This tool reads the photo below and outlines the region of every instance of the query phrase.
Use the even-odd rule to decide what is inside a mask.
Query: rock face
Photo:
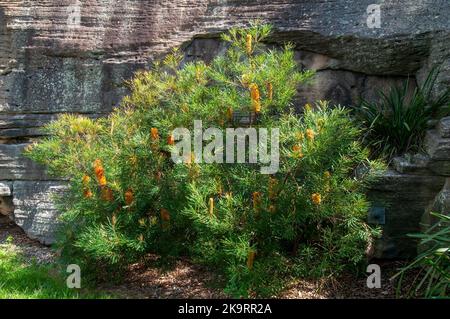
[[[387,172],[373,187],[370,193],[371,200],[385,208],[385,221],[382,238],[377,241],[375,257],[394,258],[408,258],[414,256],[417,250],[417,241],[405,237],[409,233],[416,233],[433,224],[436,220],[429,213],[436,212],[443,214],[450,214],[450,155],[448,151],[450,147],[450,140],[447,136],[447,131],[441,128],[446,126],[450,118],[446,117],[438,122],[435,129],[429,131],[424,144],[428,154],[411,156],[407,155],[393,159],[393,169]]]
[[[385,0],[380,7],[380,26],[376,28],[376,8],[367,10],[374,0],[276,0],[272,1],[252,0],[182,0],[164,1],[142,0],[35,0],[0,0],[0,183],[9,184],[10,193],[0,192],[0,200],[16,205],[13,217],[30,234],[46,242],[51,242],[49,221],[55,217],[47,194],[56,187],[41,167],[23,158],[21,152],[24,146],[43,135],[41,126],[56,118],[62,112],[81,113],[96,117],[105,115],[117,104],[126,92],[121,84],[137,70],[147,68],[152,61],[176,46],[182,46],[186,60],[199,59],[209,60],[225,48],[217,39],[219,33],[233,26],[246,25],[248,21],[257,18],[273,23],[276,31],[270,40],[275,45],[288,41],[294,43],[298,60],[302,67],[317,70],[316,81],[309,86],[299,88],[298,105],[320,99],[329,99],[336,103],[353,104],[362,96],[373,100],[377,89],[385,89],[410,77],[411,88],[423,82],[426,75],[434,65],[442,68],[435,91],[439,92],[450,84],[450,64],[449,53],[450,33],[448,0]],[[422,186],[420,179],[426,180],[421,188],[426,188],[416,210],[411,213],[415,222],[421,208],[428,199],[432,200],[442,185],[442,175],[448,175],[448,123],[441,122],[441,126],[429,133],[430,160],[420,174],[428,177],[405,177],[404,182]],[[413,191],[393,195],[408,201]],[[415,176],[420,172],[404,163],[403,168],[416,171],[402,173]],[[393,172],[389,179],[402,179],[403,174]],[[399,206],[400,212],[393,210],[389,214],[408,214]],[[395,193],[394,188],[380,192]],[[42,208],[42,214],[36,210],[36,205]]]
[[[55,233],[58,223],[57,219],[58,213],[55,207],[54,202],[55,196],[61,195],[65,188],[60,182],[16,181],[13,184],[13,189],[14,195],[13,200],[14,208],[14,220],[17,225],[24,229],[29,237],[40,241],[45,244],[50,244],[54,242],[55,237]]]

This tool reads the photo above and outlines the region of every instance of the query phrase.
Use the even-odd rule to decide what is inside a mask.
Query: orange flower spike
[[[311,198],[312,202],[316,205],[320,205],[322,200],[321,197],[322,196],[318,193],[313,193],[311,196]]]
[[[250,250],[252,251],[249,251],[247,258],[247,265],[248,269],[252,270],[251,269],[253,268],[254,260],[256,256],[256,252],[254,250]]]
[[[130,163],[135,167],[137,166],[138,160],[137,156],[134,155],[130,157]]]
[[[270,177],[269,178],[269,199],[274,200],[276,196],[276,190],[278,183],[277,179]]]
[[[117,222],[117,218],[116,214],[113,214],[111,219],[111,223],[114,227],[115,226]]]
[[[151,128],[151,137],[153,141],[155,141],[159,139],[159,133],[157,128]]]
[[[195,72],[196,81],[199,82],[201,81],[201,76],[202,76],[200,68],[197,65]]]
[[[94,171],[97,178],[105,173],[104,172],[104,171],[101,160],[100,159],[96,159],[94,162]]]
[[[112,190],[108,187],[102,187],[101,193],[102,195],[102,199],[106,201],[111,202],[115,199],[114,198]]]
[[[164,221],[169,222],[170,220],[170,215],[169,211],[163,208],[160,213],[161,215],[161,219]]]
[[[260,96],[258,85],[254,83],[253,82],[250,86],[250,92],[252,103],[253,108],[256,113],[258,113],[261,111]]]
[[[87,198],[92,198],[93,194],[89,189],[85,189],[83,192],[84,197]]]
[[[127,205],[131,205],[133,203],[134,197],[133,191],[130,189],[128,189],[125,193],[125,202]]]
[[[329,171],[326,171],[324,174],[324,178],[326,179],[325,184],[325,191],[328,192],[329,192],[331,188],[330,184],[331,174]]]
[[[184,164],[185,164],[189,165],[192,164],[193,160],[193,154],[191,153],[187,154],[184,157]]]
[[[182,103],[181,110],[185,113],[189,112],[189,108],[187,104],[185,102],[183,105]]]
[[[233,110],[230,106],[227,110],[227,119],[231,122],[233,119]]]
[[[307,129],[306,132],[306,136],[309,141],[313,141],[315,137],[316,133],[311,129]]]
[[[267,95],[269,100],[272,101],[273,97],[273,87],[272,83],[268,82],[267,85]]]
[[[254,192],[252,195],[253,207],[255,211],[255,212],[259,212],[260,205],[261,201],[261,193],[259,192]]]
[[[249,74],[243,74],[241,77],[241,83],[244,88],[248,88],[249,82],[249,78],[250,78]]]
[[[301,142],[304,140],[305,136],[303,132],[298,132],[295,134],[297,139]]]
[[[157,218],[156,216],[152,216],[148,219],[150,220],[150,224],[152,225],[156,225],[157,223]]]
[[[293,157],[295,158],[299,158],[299,159],[303,158],[304,155],[302,151],[302,146],[297,144],[293,146]]]
[[[98,180],[99,185],[101,186],[105,186],[107,185],[107,181],[105,176],[103,175],[101,175]]]
[[[88,175],[84,175],[82,179],[82,182],[84,186],[88,186],[88,185],[90,181],[90,177]]]
[[[175,143],[175,142],[174,138],[172,134],[170,134],[167,138],[167,144],[170,145],[174,145]]]
[[[247,34],[246,37],[246,51],[248,55],[251,55],[253,49],[252,46],[252,36],[251,34]]]
[[[214,199],[211,197],[209,200],[209,213],[211,217],[214,216]]]
[[[106,178],[104,174],[104,169],[102,163],[100,159],[96,159],[94,162],[94,171],[98,182],[100,186],[104,186],[108,183],[107,182]]]

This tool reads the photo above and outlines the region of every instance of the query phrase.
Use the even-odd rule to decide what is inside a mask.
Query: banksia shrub
[[[297,87],[306,83],[313,76],[312,72],[301,72],[295,61],[292,46],[287,45],[280,50],[268,50],[263,43],[272,30],[269,25],[254,25],[246,29],[231,29],[222,39],[230,43],[228,51],[207,65],[202,62],[186,63],[181,67],[182,58],[176,50],[147,72],[140,72],[128,83],[130,93],[109,117],[95,120],[66,114],[46,127],[48,137],[28,151],[30,157],[48,166],[49,172],[70,179],[70,190],[59,200],[64,228],[59,242],[63,256],[92,269],[120,269],[150,252],[169,257],[184,255],[225,276],[227,292],[235,296],[271,296],[280,290],[288,278],[299,276],[328,276],[337,274],[347,268],[354,269],[364,262],[366,247],[376,232],[363,222],[369,206],[364,193],[375,169],[383,166],[367,160],[367,152],[357,141],[360,133],[349,118],[347,111],[340,107],[331,108],[325,101],[309,107],[302,117],[296,116],[294,101]],[[172,161],[170,152],[179,144],[174,129],[182,127],[193,131],[194,120],[202,120],[203,128],[240,127],[239,117],[258,112],[257,121],[251,122],[251,128],[268,128],[269,134],[279,129],[279,169],[269,174],[261,174],[262,163],[203,163],[191,149],[179,163]],[[355,175],[355,170],[360,167],[367,173]]]

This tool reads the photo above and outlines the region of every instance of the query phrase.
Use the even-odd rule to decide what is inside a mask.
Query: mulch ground
[[[132,265],[128,269],[124,279],[120,284],[101,284],[98,289],[122,298],[145,299],[160,298],[164,299],[177,298],[229,298],[217,284],[222,280],[203,267],[191,264],[189,260],[183,259],[177,261],[169,268],[158,267],[158,256],[148,255],[143,262]],[[369,298],[383,299],[388,298],[395,298],[395,284],[389,280],[405,262],[395,261],[377,261],[381,268],[381,288],[368,289],[366,283],[367,277],[363,275],[358,277],[351,274],[345,274],[336,279],[326,281],[310,280],[299,280],[292,283],[280,294],[275,298],[302,299],[335,299],[350,298],[354,299]],[[0,244],[4,244],[8,237],[13,238],[13,243],[27,259],[43,263],[50,263],[54,261],[55,253],[48,247],[42,245],[38,242],[27,237],[22,230],[4,217],[0,216]]]

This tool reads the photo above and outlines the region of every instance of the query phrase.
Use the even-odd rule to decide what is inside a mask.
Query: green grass
[[[10,245],[0,245],[0,299],[79,299],[108,298],[107,295],[86,289],[71,289],[67,288],[65,278],[54,265],[39,265],[35,263],[26,263],[21,256],[12,249]]]

